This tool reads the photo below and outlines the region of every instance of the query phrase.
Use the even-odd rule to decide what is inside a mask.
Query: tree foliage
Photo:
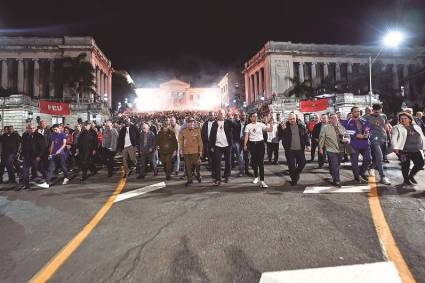
[[[61,83],[66,86],[74,90],[77,96],[76,98],[77,102],[78,102],[85,97],[89,97],[93,95],[95,102],[100,100],[100,97],[97,96],[96,87],[96,83],[95,70],[91,63],[86,59],[87,55],[86,53],[82,53],[75,57],[67,57],[63,58]]]
[[[134,101],[136,97],[136,89],[135,84],[128,81],[127,74],[126,72],[118,71],[117,71],[113,73],[112,80],[112,94],[113,92],[112,104],[115,109],[118,103],[119,102],[123,103],[127,97],[129,102],[134,102]]]

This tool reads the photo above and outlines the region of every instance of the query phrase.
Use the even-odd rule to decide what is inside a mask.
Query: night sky
[[[146,1],[88,0],[56,1],[44,0],[32,1],[0,0],[0,31],[2,35],[89,35],[94,37],[98,45],[112,62],[115,69],[123,69],[128,70],[139,86],[146,86],[174,77],[188,81],[194,85],[203,85],[213,83],[228,70],[233,68],[241,69],[242,64],[259,50],[268,40],[310,43],[366,44],[377,44],[387,28],[398,27],[406,32],[408,36],[407,45],[425,44],[425,0],[377,1],[370,0],[310,1],[237,1],[233,0],[221,1],[208,1],[204,0],[192,1],[164,1],[156,0]]]

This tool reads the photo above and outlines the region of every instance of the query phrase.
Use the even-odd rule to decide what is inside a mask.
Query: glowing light
[[[391,48],[397,47],[403,42],[404,38],[404,36],[402,32],[398,31],[390,31],[384,36],[383,40],[383,44],[388,47],[393,47]]]

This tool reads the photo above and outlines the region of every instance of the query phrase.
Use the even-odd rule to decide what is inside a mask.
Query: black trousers
[[[267,150],[268,160],[270,161],[272,160],[272,156],[274,156],[273,162],[274,160],[275,164],[278,160],[279,156],[279,143],[267,142]]]
[[[108,175],[112,175],[113,171],[114,160],[115,152],[107,148],[103,148],[103,152],[102,150],[103,156],[103,160],[106,166],[108,171]]]
[[[251,155],[251,161],[254,173],[254,177],[257,178],[258,176],[260,177],[260,181],[264,181],[264,163],[265,147],[264,142],[249,142],[248,144],[248,148]]]
[[[408,180],[409,177],[414,177],[418,172],[424,168],[424,159],[422,154],[420,150],[416,152],[401,152],[399,156],[401,163],[401,167],[404,180]],[[410,171],[410,167],[411,161],[412,161],[414,165],[412,169]]]
[[[95,165],[94,155],[91,154],[91,151],[90,153],[86,153],[82,155],[80,154],[80,165],[82,173],[82,179],[84,179],[84,181],[87,177],[87,171],[90,170],[90,172],[95,173],[97,172]]]
[[[218,180],[216,181],[221,181],[221,160],[223,155],[224,155],[225,167],[224,173],[224,177],[227,178],[230,176],[231,172],[231,146],[223,147],[214,146],[214,154],[213,179]]]
[[[285,153],[288,164],[289,171],[291,179],[291,180],[296,181],[304,168],[306,163],[305,155],[303,150],[286,150]]]
[[[312,139],[311,148],[311,161],[314,161],[315,157],[316,148],[317,150],[318,148],[318,142]],[[318,152],[318,163],[321,168],[323,166],[326,159],[326,155],[325,154],[326,150],[324,147],[324,154],[320,154],[319,149]]]

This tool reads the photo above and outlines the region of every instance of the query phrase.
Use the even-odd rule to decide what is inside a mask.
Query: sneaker
[[[368,183],[368,177],[363,174],[360,174],[360,180],[366,183]]]
[[[45,189],[49,188],[49,184],[46,182],[45,182],[38,184],[36,183],[35,185],[42,188],[47,188]]]
[[[385,185],[391,185],[391,184],[390,180],[386,177],[382,177],[381,179],[381,183]]]
[[[375,169],[370,169],[368,170],[369,172],[369,176],[375,176]]]
[[[334,182],[333,185],[338,188],[341,188],[341,183],[339,182]]]
[[[368,182],[362,178],[355,178],[354,181],[360,184],[364,184]]]
[[[268,188],[268,186],[264,181],[260,181],[260,188]]]
[[[63,184],[64,185],[68,184],[69,180],[68,178],[64,178],[62,185]]]
[[[419,183],[413,178],[415,177],[411,176],[410,175],[409,180],[412,184],[416,185]]]
[[[259,178],[257,177],[255,178],[254,178],[252,182],[253,184],[257,184],[259,180]]]

